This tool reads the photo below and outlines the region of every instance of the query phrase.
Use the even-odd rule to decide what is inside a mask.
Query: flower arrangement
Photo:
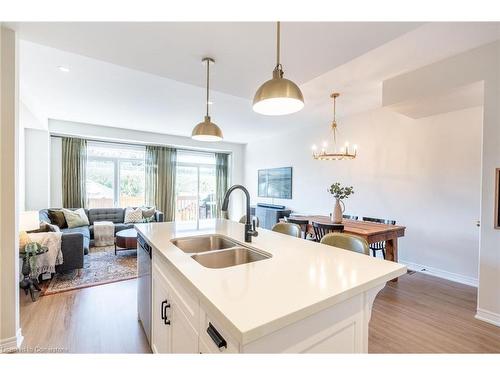
[[[354,191],[352,186],[343,186],[338,182],[332,184],[328,190],[336,199],[340,199],[340,200],[348,198],[350,195],[354,194]]]

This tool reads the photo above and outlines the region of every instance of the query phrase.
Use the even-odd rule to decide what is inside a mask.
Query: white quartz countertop
[[[191,254],[185,253],[171,243],[170,239],[212,233],[222,234],[243,243],[244,225],[228,220],[201,220],[198,226],[175,222],[140,224],[136,225],[136,229],[157,251],[153,253],[153,258],[158,253],[164,256],[186,282],[201,301],[215,311],[228,327],[232,335],[243,344],[247,343],[356,295],[383,284],[388,281],[405,273],[407,268],[400,264],[286,235],[258,228],[259,235],[252,238],[251,246],[272,254],[272,258],[246,264],[220,269],[206,268],[191,258]]]

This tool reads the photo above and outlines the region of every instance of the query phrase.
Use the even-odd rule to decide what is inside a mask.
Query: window
[[[145,202],[145,190],[144,186],[145,174],[145,147],[141,146],[114,144],[115,143],[92,142],[88,142],[87,153],[87,177],[86,185],[87,193],[87,203],[89,208],[142,206]]]
[[[211,153],[178,150],[177,154],[176,185],[176,209],[175,220],[183,222],[194,222],[198,224],[199,220],[216,218],[216,203],[215,190],[216,186],[215,175],[215,154]]]

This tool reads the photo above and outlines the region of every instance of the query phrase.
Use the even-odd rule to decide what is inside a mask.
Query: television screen
[[[277,168],[261,170],[258,171],[258,196],[261,197],[273,198],[288,199],[292,199],[292,167],[283,167],[281,168]]]

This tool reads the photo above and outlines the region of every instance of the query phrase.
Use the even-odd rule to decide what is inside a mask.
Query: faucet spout
[[[238,189],[243,191],[246,197],[246,211],[245,236],[245,242],[251,242],[252,235],[257,237],[258,233],[255,229],[255,222],[253,226],[252,225],[250,215],[250,195],[247,189],[242,185],[232,185],[227,191],[224,198],[222,206],[221,211],[227,211],[229,203],[229,197],[233,191]]]

